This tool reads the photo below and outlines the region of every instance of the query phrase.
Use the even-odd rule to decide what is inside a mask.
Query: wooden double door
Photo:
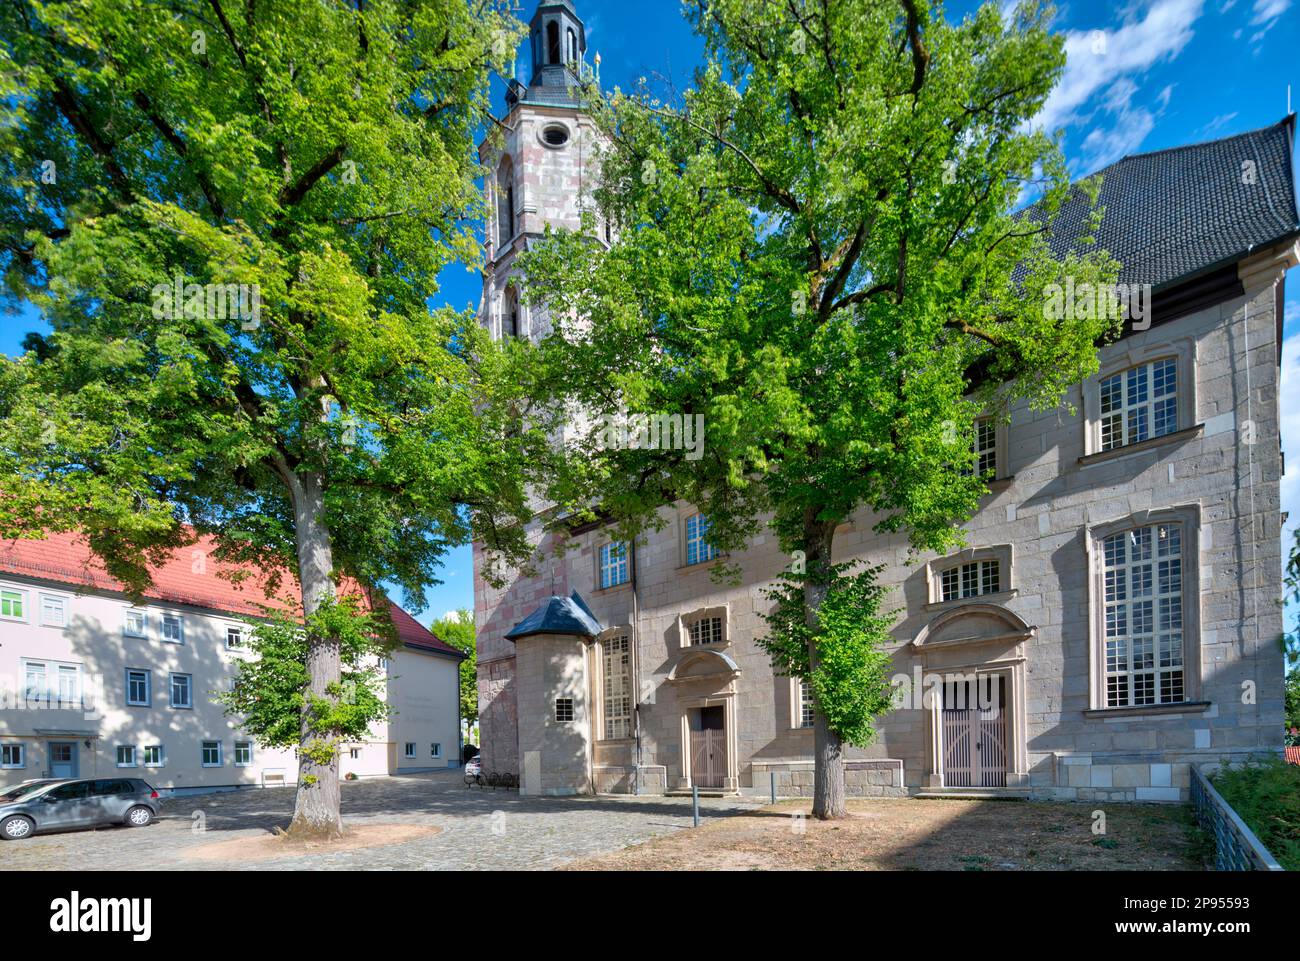
[[[725,709],[721,705],[694,709],[691,716],[690,739],[692,784],[704,788],[722,788],[727,774],[727,749],[725,723]]]
[[[999,675],[986,675],[973,680],[944,683],[943,689],[944,702],[940,714],[942,728],[943,764],[942,774],[944,787],[1005,787],[1007,783],[1008,761],[1008,730],[1004,678]]]

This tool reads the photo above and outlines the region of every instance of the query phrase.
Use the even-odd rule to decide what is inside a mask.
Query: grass
[[[1279,759],[1270,759],[1262,764],[1218,772],[1212,779],[1214,786],[1284,868],[1289,871],[1300,871],[1300,765],[1288,764]]]
[[[1197,870],[1203,868],[1186,806],[1105,803],[1015,802],[966,799],[930,800],[901,798],[850,800],[848,818],[830,823],[791,817],[808,811],[809,801],[788,801],[743,814],[710,820],[697,829],[687,829],[641,844],[567,865],[564,870],[937,870],[970,872],[1080,870]],[[1105,810],[1105,835],[1093,834],[1094,810]]]

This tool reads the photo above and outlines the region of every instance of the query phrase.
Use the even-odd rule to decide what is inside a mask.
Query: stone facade
[[[1099,375],[1072,389],[1057,409],[1040,413],[1018,406],[995,432],[996,478],[977,515],[966,525],[968,549],[945,558],[912,556],[905,538],[873,533],[874,518],[865,511],[836,531],[833,559],[885,565],[886,607],[904,611],[893,631],[895,671],[913,682],[903,705],[881,720],[875,744],[847,750],[850,794],[915,793],[953,788],[951,715],[931,676],[976,678],[1001,690],[1001,747],[990,789],[1073,800],[1185,800],[1190,764],[1221,763],[1280,748],[1282,716],[1280,541],[1279,340],[1282,275],[1297,259],[1290,241],[1240,261],[1233,289],[1211,303],[1134,331],[1101,350]],[[686,523],[696,509],[681,502],[662,509],[663,528],[645,532],[631,548],[629,581],[601,590],[598,551],[611,537],[601,528],[576,533],[577,547],[557,556],[551,535],[537,534],[540,573],[496,590],[481,577],[482,553],[474,551],[484,768],[527,772],[529,753],[553,735],[551,649],[533,637],[514,644],[502,636],[552,595],[582,594],[606,632],[583,641],[565,637],[566,683],[587,683],[567,743],[537,760],[541,789],[647,793],[691,787],[707,762],[709,783],[725,789],[766,794],[775,773],[779,795],[811,793],[812,740],[794,680],[776,675],[756,640],[764,630],[765,591],[791,562],[761,525],[732,561],[743,571],[739,585],[721,585],[709,576],[715,563],[687,564]],[[1162,671],[1159,683],[1182,684],[1182,696],[1161,694],[1156,705],[1108,706],[1104,599],[1107,538],[1181,537],[1182,591],[1174,605],[1183,622],[1181,679]],[[1177,431],[1114,450],[1102,450],[1099,399],[1103,378],[1165,360],[1177,371]],[[566,225],[576,222],[576,188],[588,181],[576,144],[558,152],[538,149],[533,131],[552,111],[520,103],[510,113],[526,230],[553,216]],[[610,637],[630,637],[633,705],[630,737],[605,740],[602,652]],[[983,562],[998,564],[996,591],[944,601],[943,571]],[[692,645],[687,625],[704,616],[722,618],[721,638]],[[706,763],[697,731],[721,724]],[[485,290],[484,324],[493,325],[494,285]]]

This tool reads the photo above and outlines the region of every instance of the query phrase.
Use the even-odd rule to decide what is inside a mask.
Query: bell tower
[[[490,212],[485,232],[484,290],[478,318],[496,340],[514,336],[537,340],[551,329],[544,311],[520,304],[516,258],[530,243],[543,235],[547,225],[577,231],[595,181],[595,155],[600,136],[582,111],[583,84],[599,81],[586,62],[586,31],[572,0],[542,0],[533,14],[526,43],[531,69],[527,85],[511,77],[505,96],[506,112],[480,146],[480,157],[489,171],[486,193]],[[604,225],[597,225],[596,235],[604,237]]]

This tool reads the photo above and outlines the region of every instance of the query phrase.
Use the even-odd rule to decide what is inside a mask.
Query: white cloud
[[[1274,21],[1282,15],[1291,5],[1292,0],[1256,0],[1252,9],[1251,25],[1258,25]]]
[[[1238,112],[1234,111],[1230,113],[1218,115],[1199,129],[1198,136],[1208,137],[1211,136],[1227,125],[1238,116]]]

